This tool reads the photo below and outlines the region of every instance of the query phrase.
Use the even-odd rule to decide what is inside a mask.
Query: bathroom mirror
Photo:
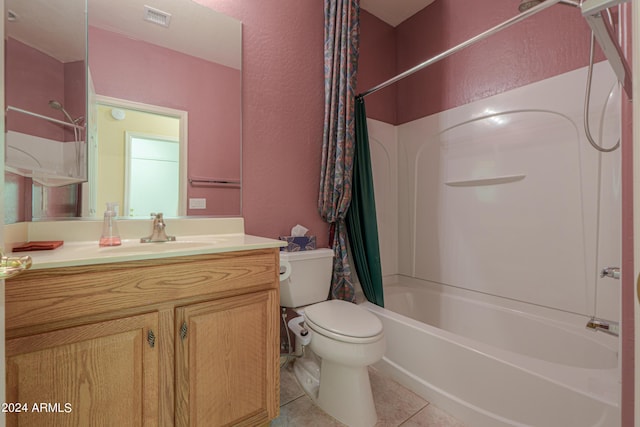
[[[180,152],[184,166],[175,185],[162,185],[168,198],[178,197],[180,204],[176,215],[241,216],[241,22],[189,0],[88,0],[88,40],[89,110],[87,114],[88,164],[87,183],[66,192],[61,188],[40,187],[37,183],[16,196],[25,198],[26,220],[81,216],[94,217],[102,215],[104,200],[120,202],[125,199],[126,164],[133,165],[123,154],[127,145],[127,135],[138,131],[127,128],[127,120],[136,114],[122,115],[120,110],[128,108],[142,112],[155,111],[169,111],[177,117],[182,117],[180,137],[186,148]],[[149,212],[142,212],[145,208],[125,211],[125,203],[121,202],[119,215],[148,218]],[[144,135],[164,141],[169,137],[155,127]],[[102,184],[106,181],[113,184],[106,194]],[[14,185],[15,177],[7,177],[8,186]],[[168,191],[179,191],[179,195],[168,195]],[[164,205],[164,198],[157,204]],[[105,166],[116,164],[123,167]]]
[[[5,99],[6,107],[5,160],[7,170],[16,174],[44,185],[56,187],[86,181],[87,172],[84,125],[86,116],[86,53],[87,49],[86,0],[57,0],[35,1],[5,0]]]

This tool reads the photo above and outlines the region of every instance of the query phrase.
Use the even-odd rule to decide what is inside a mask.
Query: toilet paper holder
[[[280,281],[284,281],[289,278],[289,277],[291,273],[291,263],[285,260],[280,260],[279,275],[280,273]]]

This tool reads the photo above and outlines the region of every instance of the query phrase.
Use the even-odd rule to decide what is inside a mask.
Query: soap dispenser
[[[113,202],[108,202],[106,210],[104,213],[104,217],[102,235],[99,242],[99,246],[102,247],[117,246],[121,245],[121,240],[120,238],[116,221],[116,210],[117,204]]]

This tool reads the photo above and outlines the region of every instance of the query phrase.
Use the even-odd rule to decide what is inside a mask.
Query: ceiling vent
[[[171,14],[149,6],[145,4],[144,9],[144,19],[149,22],[165,27],[169,27],[169,25],[171,18]]]

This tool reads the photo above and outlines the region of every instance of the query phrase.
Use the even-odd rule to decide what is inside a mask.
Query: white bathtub
[[[585,330],[586,318],[560,312],[552,322],[534,311],[544,312],[545,308],[533,307],[533,314],[521,310],[517,302],[506,301],[507,308],[492,304],[491,297],[474,295],[473,301],[462,290],[396,275],[393,284],[385,284],[385,310],[367,302],[361,304],[382,319],[387,341],[387,352],[377,367],[393,376],[398,381],[472,427],[525,426],[558,427],[611,427],[620,425],[617,342],[615,338]]]

